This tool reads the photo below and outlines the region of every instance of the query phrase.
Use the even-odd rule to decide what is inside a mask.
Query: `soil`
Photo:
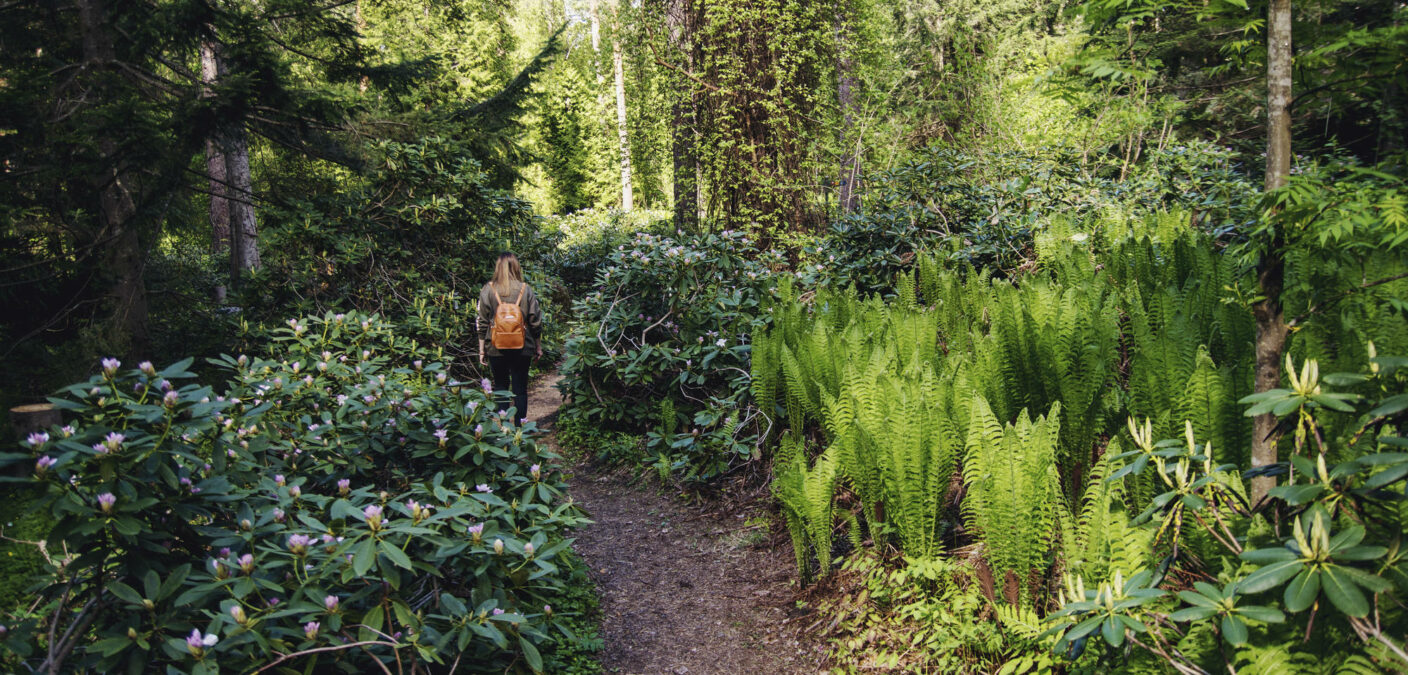
[[[769,520],[759,505],[739,509],[707,503],[690,505],[659,492],[657,481],[638,481],[624,472],[600,467],[587,458],[577,458],[568,491],[595,522],[577,532],[574,548],[590,567],[590,574],[600,595],[601,635],[605,646],[600,656],[605,672],[618,675],[805,674],[826,672],[820,648],[799,635],[808,613],[796,608],[794,559],[784,534],[769,532]],[[556,375],[544,375],[530,391],[529,409],[541,425],[550,426],[561,403]],[[557,448],[552,434],[545,441]]]

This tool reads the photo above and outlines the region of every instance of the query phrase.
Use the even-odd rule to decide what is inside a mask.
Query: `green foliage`
[[[393,326],[364,314],[331,315],[291,321],[273,334],[268,357],[222,358],[230,378],[223,391],[191,382],[190,359],[159,370],[146,363],[131,371],[110,359],[100,374],[53,399],[75,422],[29,438],[29,450],[5,458],[32,468],[56,523],[49,537],[51,550],[67,552],[46,575],[37,603],[11,623],[5,646],[26,663],[72,648],[64,669],[141,670],[161,666],[184,672],[215,672],[215,664],[267,664],[288,654],[290,666],[359,673],[379,662],[448,663],[464,653],[472,670],[542,670],[540,647],[577,639],[550,609],[569,577],[557,558],[569,545],[562,532],[581,521],[573,506],[560,503],[564,486],[553,455],[535,444],[530,426],[518,429],[495,415],[487,392],[449,380],[445,365],[396,336]],[[74,628],[59,642],[40,638],[51,620]],[[345,640],[361,641],[365,650],[308,651]]]
[[[542,290],[549,327],[554,314],[552,282],[542,265],[533,265],[553,250],[554,241],[536,228],[526,203],[489,186],[489,178],[461,143],[442,138],[427,138],[408,143],[387,141],[373,144],[374,170],[359,188],[335,194],[316,194],[272,215],[264,224],[264,266],[242,289],[243,320],[255,326],[275,323],[289,311],[325,312],[329,310],[379,312],[408,327],[416,327],[408,335],[455,358],[462,368],[475,358],[474,314],[479,285],[490,277],[498,251],[511,250],[524,259],[529,281]]]
[[[1055,151],[1027,154],[928,148],[903,164],[869,177],[865,212],[832,220],[824,237],[808,253],[807,262],[798,270],[807,284],[844,288],[854,284],[862,294],[890,293],[901,273],[912,270],[926,252],[950,264],[967,263],[1001,276],[1036,260],[1061,265],[1072,262],[1069,238],[1100,237],[1114,246],[1128,238],[1132,227],[1143,229],[1168,246],[1181,246],[1216,261],[1212,251],[1177,241],[1184,222],[1214,233],[1243,227],[1254,217],[1251,198],[1255,189],[1225,149],[1198,142],[1151,151],[1149,159],[1126,175],[1105,164],[1086,166],[1070,153]],[[1185,205],[1195,205],[1192,214],[1177,210]]]
[[[588,566],[569,547],[559,555],[559,566],[571,572],[558,595],[554,599],[554,616],[561,617],[564,631],[571,639],[555,640],[543,653],[543,672],[567,675],[597,675],[603,671],[597,654],[605,647],[598,630],[600,614],[597,590],[588,573]]]
[[[1075,79],[1071,88],[1078,91],[1100,81],[1109,85],[1106,104],[1149,97],[1149,86],[1165,91],[1196,85],[1200,95],[1184,97],[1177,123],[1191,133],[1225,137],[1249,155],[1265,148],[1260,133],[1239,138],[1237,131],[1264,122],[1257,107],[1265,102],[1267,1],[1089,0],[1081,8],[1090,35],[1082,50],[1065,64],[1064,70]],[[1353,144],[1358,155],[1374,162],[1401,148],[1406,126],[1402,115],[1387,110],[1403,108],[1404,22],[1404,7],[1391,2],[1344,3],[1339,0],[1314,0],[1291,5],[1297,57],[1293,67],[1297,92],[1296,109],[1307,114],[1296,116],[1294,136],[1306,148],[1339,141]]]
[[[753,361],[753,393],[765,413],[777,414],[774,404],[778,399],[795,433],[809,420],[822,424],[840,470],[865,505],[865,517],[872,527],[883,521],[892,525],[910,556],[925,557],[938,554],[942,506],[961,450],[962,424],[952,418],[958,408],[953,391],[944,386],[953,373],[935,373],[934,318],[903,307],[887,307],[877,300],[861,301],[852,294],[835,294],[820,290],[813,302],[819,313],[805,317],[796,306],[786,305],[791,286],[783,284],[783,303],[774,306],[772,330],[758,338]]]
[[[542,89],[548,95],[541,99],[539,116],[541,127],[538,131],[547,150],[543,160],[543,166],[551,182],[551,193],[554,207],[551,212],[568,214],[593,206],[596,202],[591,177],[593,167],[588,150],[589,133],[595,120],[591,114],[596,111],[592,95],[584,81],[584,75],[569,69],[566,77],[555,79]]]
[[[555,434],[558,441],[563,448],[575,453],[594,456],[611,463],[628,463],[638,461],[643,457],[641,438],[627,432],[604,430],[585,417],[567,410],[560,415],[555,426]]]
[[[893,673],[936,672],[1048,672],[1055,658],[1049,653],[1050,637],[1040,637],[1041,625],[1032,610],[993,604],[984,596],[973,569],[950,558],[908,559],[904,565],[892,567],[872,551],[864,551],[843,561],[835,578],[841,592],[824,597],[817,607],[833,664],[839,670]]]
[[[1050,415],[1031,421],[1023,409],[1015,424],[1001,425],[981,397],[974,397],[964,459],[964,478],[968,491],[964,505],[970,524],[986,544],[985,556],[997,573],[1014,573],[1022,580],[1033,570],[1040,570],[1052,558],[1048,554],[1054,544],[1051,534],[1068,515],[1064,507],[1056,461],[1059,427],[1059,404],[1053,408]]]
[[[920,257],[918,276],[900,275],[893,302],[820,288],[803,305],[787,281],[770,313],[771,327],[754,340],[752,393],[762,410],[797,433],[812,424],[822,430],[846,489],[854,493],[877,542],[891,533],[909,557],[930,557],[969,538],[983,543],[983,556],[1003,579],[1010,574],[1026,602],[1029,576],[1052,573],[1052,551],[1070,568],[1135,571],[1151,551],[1155,538],[1134,527],[1125,509],[1141,509],[1160,489],[1145,477],[1120,474],[1121,485],[1105,485],[1113,470],[1106,442],[1115,432],[1114,421],[1127,411],[1175,409],[1206,414],[1202,427],[1217,434],[1218,453],[1244,453],[1247,436],[1234,401],[1250,389],[1249,316],[1245,310],[1222,302],[1220,283],[1233,272],[1197,244],[1206,240],[1155,215],[1135,227],[1165,233],[1171,241],[1101,235],[1045,244],[1053,257],[1048,269],[1007,282],[965,269],[945,270],[937,258]],[[965,490],[961,511],[947,498],[961,457]],[[1146,306],[1137,289],[1145,286],[1167,289]],[[1210,358],[1211,348],[1233,360],[1237,367],[1219,368]],[[945,530],[962,515],[970,525],[961,535]],[[777,480],[796,482],[795,459]],[[1050,410],[1033,424],[1027,410]]]
[[[562,389],[569,402],[563,412],[609,429],[639,431],[657,417],[659,400],[672,398],[677,411],[693,423],[672,436],[655,440],[671,469],[690,479],[706,479],[725,471],[733,462],[752,458],[756,420],[745,418],[737,405],[747,393],[751,338],[771,275],[750,239],[740,234],[729,232],[676,238],[647,234],[636,235],[631,248],[620,245],[597,275],[594,290],[574,300],[573,327],[565,348]]]
[[[610,261],[611,254],[620,248],[633,243],[636,235],[643,232],[665,235],[667,222],[663,213],[640,210],[629,213],[613,210],[583,210],[567,215],[542,217],[538,225],[549,237],[558,239],[556,250],[548,256],[552,267],[573,299],[590,293],[599,271]],[[570,308],[570,302],[564,303],[564,311]]]
[[[1154,533],[1134,525],[1128,511],[1125,481],[1109,480],[1115,464],[1113,458],[1121,455],[1118,439],[1112,439],[1099,460],[1085,478],[1087,485],[1078,516],[1067,525],[1063,522],[1062,545],[1066,556],[1064,563],[1068,569],[1093,578],[1109,578],[1117,571],[1137,572],[1143,569],[1152,554]]]
[[[1270,491],[1270,501],[1249,509],[1231,465],[1213,466],[1211,445],[1196,443],[1192,423],[1187,423],[1185,441],[1154,442],[1151,425],[1129,424],[1137,450],[1114,457],[1114,462],[1137,457],[1111,477],[1152,470],[1166,488],[1138,520],[1144,529],[1178,541],[1182,530],[1196,524],[1224,549],[1224,573],[1212,584],[1176,546],[1154,575],[1140,574],[1141,585],[1158,585],[1176,593],[1179,603],[1149,605],[1156,591],[1141,591],[1139,603],[1122,602],[1120,580],[1086,592],[1082,578],[1068,578],[1062,610],[1052,616],[1053,632],[1061,633],[1058,649],[1079,653],[1098,622],[1104,642],[1118,649],[1129,631],[1151,639],[1143,647],[1180,666],[1190,662],[1163,649],[1164,639],[1148,627],[1165,616],[1172,622],[1214,626],[1221,640],[1237,648],[1235,665],[1258,671],[1307,663],[1311,653],[1359,671],[1403,668],[1402,647],[1394,641],[1406,619],[1395,597],[1402,591],[1400,500],[1386,489],[1408,477],[1408,456],[1397,450],[1408,445],[1397,433],[1408,409],[1408,360],[1374,355],[1362,373],[1320,376],[1315,361],[1306,361],[1298,371],[1287,361],[1288,387],[1245,397],[1247,416],[1269,412],[1284,419],[1280,429],[1291,433],[1295,444],[1289,462],[1251,470],[1242,475],[1285,474],[1288,480]],[[1344,462],[1330,464],[1321,419],[1344,413],[1363,423],[1349,444],[1356,447]],[[1257,526],[1264,516],[1290,523],[1281,533]],[[1339,634],[1295,649],[1312,630]],[[1314,607],[1304,629],[1278,630],[1277,624],[1296,622]],[[1330,385],[1351,390],[1328,391]]]
[[[799,574],[805,579],[811,576],[809,558],[814,550],[820,574],[830,571],[832,555],[832,534],[834,527],[832,502],[837,471],[834,452],[824,452],[810,469],[801,442],[792,437],[785,438],[775,456],[773,472],[774,477],[773,490],[781,505],[796,557]]]
[[[4,526],[0,534],[5,538],[0,544],[0,580],[0,611],[8,611],[21,605],[26,597],[25,593],[45,567],[46,558],[40,546],[53,525],[53,519],[45,510],[35,507],[43,493],[38,490],[17,486],[6,486],[4,502],[0,504],[0,525]]]

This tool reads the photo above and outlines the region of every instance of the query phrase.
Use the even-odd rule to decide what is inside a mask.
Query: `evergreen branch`
[[[480,119],[497,123],[497,129],[508,125],[525,109],[525,95],[537,76],[551,64],[561,50],[561,37],[567,26],[560,27],[549,37],[541,51],[502,89],[489,98],[479,102],[459,112],[455,116],[463,120]]]

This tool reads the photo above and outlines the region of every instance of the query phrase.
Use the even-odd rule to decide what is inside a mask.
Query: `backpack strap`
[[[526,283],[520,283],[520,292],[518,297],[513,304],[521,307],[521,302],[527,287]],[[500,304],[504,304],[505,299],[495,288],[494,294]]]

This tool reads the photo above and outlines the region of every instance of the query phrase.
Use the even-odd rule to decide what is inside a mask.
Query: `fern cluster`
[[[1250,391],[1253,321],[1244,307],[1224,300],[1237,272],[1196,236],[1167,218],[1142,226],[1154,234],[1110,242],[1102,254],[1066,251],[1037,271],[1016,279],[999,279],[965,266],[947,267],[936,258],[920,256],[913,275],[902,275],[890,301],[849,290],[820,289],[804,301],[786,281],[770,314],[771,329],[754,336],[752,394],[778,430],[820,429],[826,448],[813,469],[796,441],[786,441],[777,462],[777,487],[805,569],[807,551],[829,547],[830,530],[814,520],[836,518],[809,489],[850,490],[862,505],[859,517],[877,540],[890,536],[913,559],[937,556],[958,539],[949,526],[962,519],[994,571],[1022,581],[1055,571],[1048,561],[1099,572],[1133,571],[1146,561],[1153,542],[1128,522],[1155,492],[1145,477],[1109,482],[1108,443],[1129,414],[1152,417],[1169,436],[1185,418],[1231,462],[1247,454],[1249,428],[1235,402]],[[962,505],[954,505],[952,489],[964,485]],[[1050,248],[1077,246],[1068,239],[1044,244]]]

